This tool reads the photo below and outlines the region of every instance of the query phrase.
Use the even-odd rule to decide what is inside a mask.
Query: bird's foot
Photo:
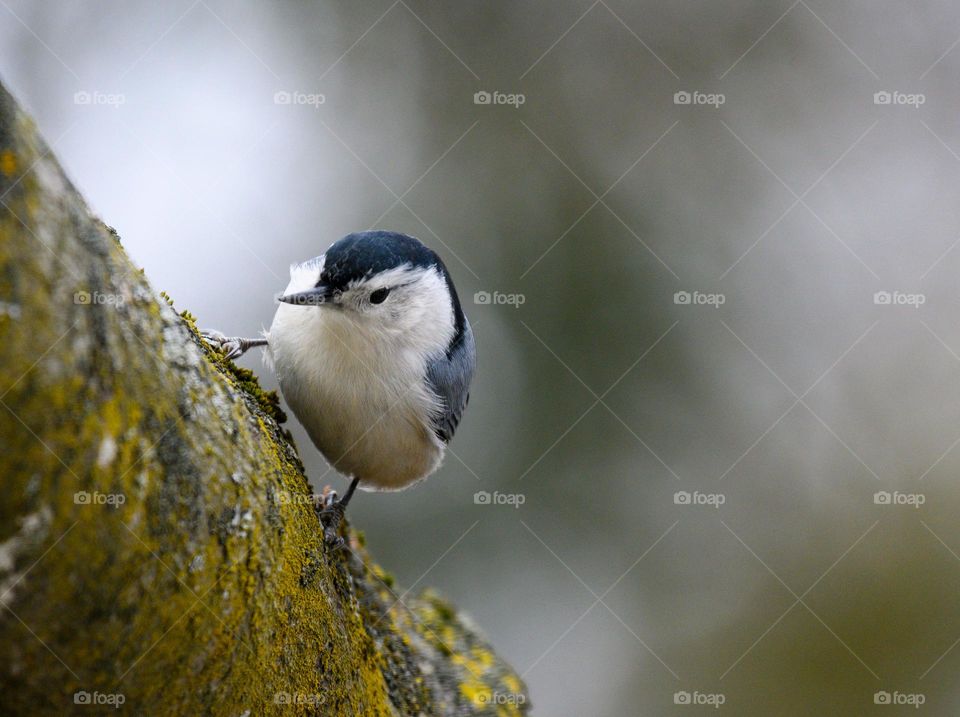
[[[216,330],[209,329],[201,331],[202,338],[216,348],[224,355],[225,359],[230,360],[238,358],[251,348],[259,346],[263,346],[267,344],[267,340],[262,338],[255,338],[251,339],[238,337],[228,337]]]
[[[319,510],[319,515],[324,528],[324,541],[334,550],[342,549],[346,544],[344,538],[339,535],[339,528],[344,518],[346,507],[346,503],[340,500],[336,491],[327,486],[322,495],[315,499],[315,505]]]

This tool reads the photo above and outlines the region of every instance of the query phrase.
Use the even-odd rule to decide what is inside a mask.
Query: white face
[[[334,297],[331,303],[318,306],[303,306],[296,309],[306,312],[326,312],[324,318],[336,321],[335,316],[353,325],[357,330],[376,333],[382,338],[406,345],[424,354],[434,354],[445,350],[454,334],[454,314],[449,292],[443,277],[436,268],[423,269],[404,265],[349,284],[346,289]],[[318,284],[323,268],[323,256],[316,261],[291,266],[291,280],[285,293],[294,293],[307,290]]]

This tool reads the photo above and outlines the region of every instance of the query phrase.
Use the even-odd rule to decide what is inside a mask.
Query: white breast
[[[427,476],[439,466],[445,448],[430,426],[430,417],[436,409],[436,397],[425,387],[422,356],[416,351],[392,343],[393,338],[355,321],[342,310],[331,307],[280,305],[268,335],[268,360],[272,363],[287,403],[326,459],[343,475],[360,478],[359,488],[370,490],[399,490]]]

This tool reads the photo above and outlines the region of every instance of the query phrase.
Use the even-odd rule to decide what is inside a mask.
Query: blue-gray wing
[[[452,439],[469,400],[469,390],[476,363],[474,338],[469,322],[465,321],[463,336],[450,352],[430,362],[427,368],[427,378],[432,388],[441,401],[440,409],[433,419],[433,427],[437,436],[446,443]]]

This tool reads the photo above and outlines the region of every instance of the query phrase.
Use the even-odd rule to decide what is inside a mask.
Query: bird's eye
[[[370,302],[373,304],[380,304],[384,302],[388,296],[390,292],[390,288],[381,288],[376,290],[370,294]]]

